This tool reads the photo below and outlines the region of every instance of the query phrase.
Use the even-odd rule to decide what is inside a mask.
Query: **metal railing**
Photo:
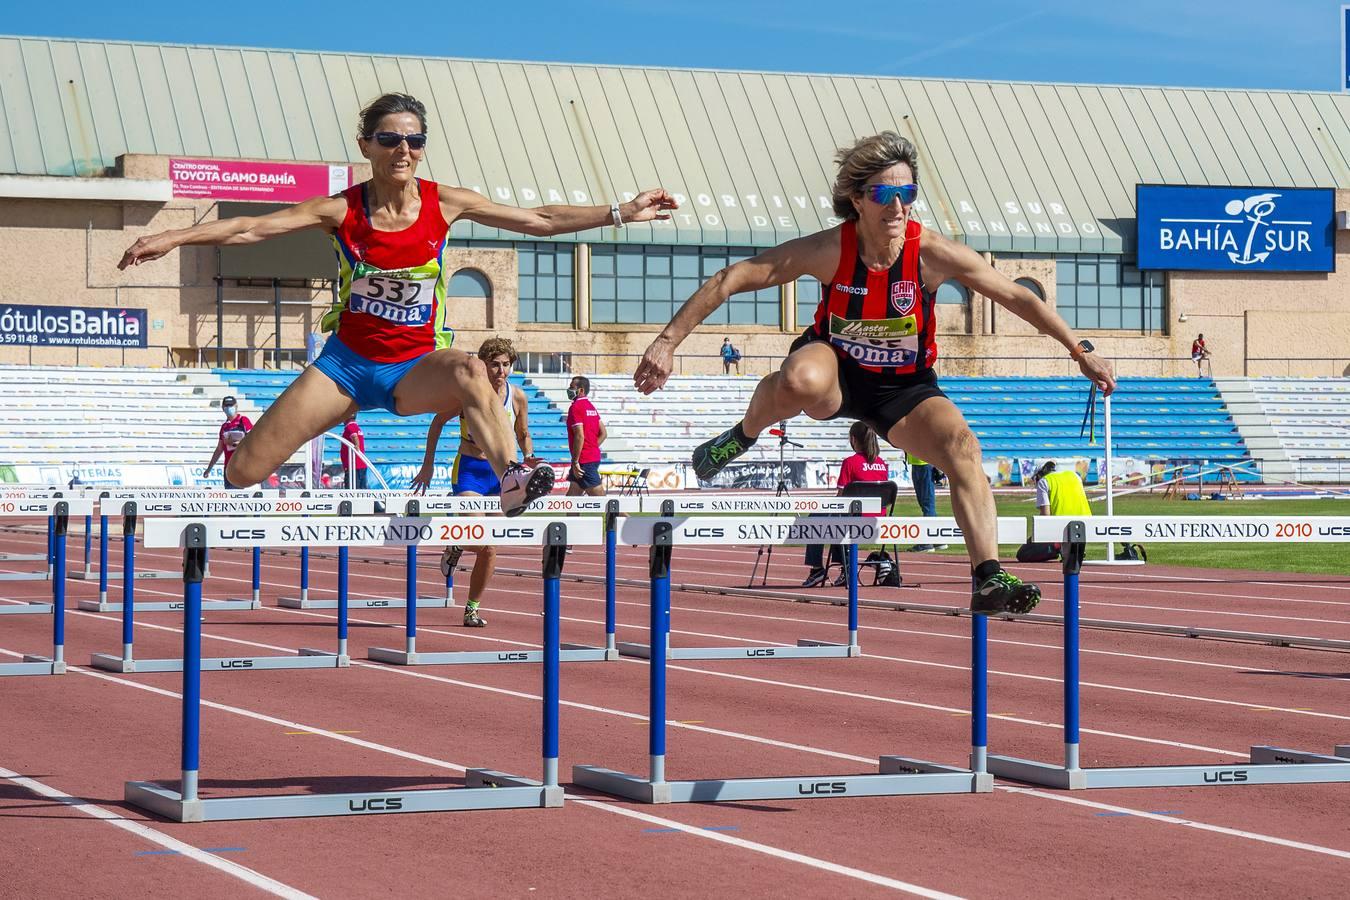
[[[1248,357],[1245,361],[1245,374],[1249,377],[1345,377],[1350,376],[1350,357],[1279,358],[1266,358]]]
[[[35,366],[33,357],[35,349],[45,355],[60,350],[75,350],[75,360],[73,365],[101,365],[162,367],[177,367],[178,363],[169,345],[151,344],[144,347],[103,347],[23,344],[19,345],[0,345],[6,348],[13,347],[17,350],[21,346],[27,351],[24,365]],[[59,365],[46,362],[39,362],[35,365]],[[116,364],[110,361],[113,354],[116,359]],[[6,358],[3,362],[11,362]],[[14,364],[20,364],[15,359]]]

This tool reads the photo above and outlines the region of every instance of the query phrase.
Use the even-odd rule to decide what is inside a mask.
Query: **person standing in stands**
[[[365,456],[364,434],[357,421],[357,412],[352,412],[346,422],[342,436],[345,442],[341,445],[340,457],[344,473],[344,484],[347,489],[367,490],[367,464]]]
[[[249,418],[239,413],[236,397],[230,395],[222,399],[221,408],[226,420],[220,427],[218,443],[203,473],[203,477],[209,477],[217,461],[223,455],[223,467],[227,469],[231,457],[248,432],[252,430],[253,424]],[[239,489],[222,474],[224,488],[230,490]]]
[[[567,430],[571,460],[568,496],[586,495],[599,496],[605,493],[599,469],[602,456],[601,446],[607,438],[607,431],[599,414],[589,398],[590,380],[583,376],[577,376],[572,379],[567,392],[568,399],[572,401],[567,414]]]
[[[849,432],[850,447],[854,452],[842,462],[837,483],[840,494],[847,485],[856,481],[881,482],[889,480],[889,466],[880,456],[877,437],[874,430],[864,422],[853,422]],[[804,562],[811,568],[807,578],[803,583],[802,587],[815,587],[824,583],[827,573],[824,564],[824,544],[807,545]],[[832,586],[842,586],[847,584],[848,571],[842,571]],[[842,560],[844,551],[842,546],[836,545],[834,552]],[[865,515],[877,516],[889,514],[889,510],[883,510],[879,513]]]

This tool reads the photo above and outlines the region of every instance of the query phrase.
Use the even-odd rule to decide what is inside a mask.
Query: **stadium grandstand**
[[[1120,476],[1233,466],[1243,479],[1350,483],[1350,310],[1350,96],[1322,93],[990,82],[528,63],[0,36],[0,86],[10,140],[0,142],[0,261],[12,275],[0,290],[0,480],[204,485],[226,394],[255,420],[310,358],[336,287],[332,242],[314,231],[249,247],[183,247],[159,265],[118,271],[118,257],[140,234],[264,210],[363,181],[369,172],[353,141],[360,105],[384,91],[405,91],[424,99],[432,115],[423,174],[513,205],[608,203],[663,184],[682,204],[671,221],[598,229],[557,239],[521,238],[469,222],[455,224],[444,255],[456,347],[472,350],[490,335],[508,335],[523,353],[514,382],[525,388],[537,451],[555,464],[566,460],[565,390],[571,375],[587,375],[610,434],[605,465],[621,483],[646,469],[652,486],[690,487],[689,449],[735,421],[760,376],[772,370],[813,314],[821,289],[813,279],[733,297],[683,346],[671,384],[651,398],[633,391],[630,376],[650,338],[705,278],[765,247],[836,224],[829,200],[835,148],[887,128],[914,140],[921,152],[916,213],[925,227],[967,244],[1033,292],[1114,362],[1123,381],[1114,399],[1114,462]],[[1092,483],[1105,455],[1102,403],[1086,418],[1088,388],[1059,347],[984,298],[950,281],[937,291],[941,383],[980,437],[991,482],[1016,485],[1045,458],[1074,460]],[[368,457],[385,483],[402,488],[419,466],[429,418],[362,413]],[[846,422],[789,421],[782,455],[799,486],[828,487],[829,466],[847,451]],[[1212,238],[1180,228],[1189,195],[1159,213],[1139,200],[1153,187],[1223,190]],[[767,439],[727,478],[777,478],[780,442]],[[1224,215],[1241,224],[1248,248],[1211,261]],[[718,349],[725,337],[741,352],[741,374],[723,374]],[[458,430],[443,440],[434,484],[445,487]],[[1280,231],[1291,215],[1311,231],[1313,248]],[[1306,196],[1310,218],[1267,211]],[[325,468],[336,470],[339,441],[323,441]],[[278,476],[293,482],[306,457],[298,452]],[[1209,356],[1193,362],[1191,344],[1203,332]],[[659,139],[634,140],[648,122],[659,122]]]

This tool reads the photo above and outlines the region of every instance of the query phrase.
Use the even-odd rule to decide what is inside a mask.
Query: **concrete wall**
[[[132,365],[215,364],[217,249],[186,246],[159,260],[121,272],[115,267],[123,252],[141,235],[215,218],[217,206],[209,201],[133,202],[0,199],[0,300],[95,307],[124,306],[147,308],[149,350],[0,347],[0,362],[59,364]],[[1195,371],[1188,358],[1191,338],[1203,331],[1212,350],[1214,375],[1340,375],[1350,362],[1350,231],[1337,234],[1338,271],[1330,274],[1245,276],[1225,273],[1173,273],[1167,277],[1167,333],[1083,332],[1128,375],[1189,375]],[[512,336],[521,351],[573,354],[574,369],[595,372],[631,371],[659,325],[598,326],[580,331],[569,325],[519,324],[515,252],[509,250],[456,248],[446,252],[451,271],[472,267],[484,273],[492,285],[492,299],[450,298],[457,347],[472,351],[488,335]],[[940,370],[946,374],[1002,375],[1069,375],[1077,370],[1061,347],[981,296],[974,296],[968,306],[939,306]],[[681,372],[690,373],[721,371],[716,355],[723,337],[730,335],[744,356],[743,373],[769,372],[784,355],[797,327],[711,326],[695,333],[681,349]],[[228,307],[219,341],[221,346],[260,348],[251,353],[226,355],[225,365],[251,366],[272,362],[259,350],[277,343],[271,284],[228,285],[226,297],[259,301],[256,305]],[[286,283],[279,344],[286,349],[301,348],[331,300],[326,285]],[[997,260],[994,266],[1011,278],[1028,277],[1042,285],[1048,306],[1056,305],[1054,260]],[[166,179],[168,157],[129,156],[122,159],[121,174],[129,178]],[[585,260],[577,260],[579,293],[584,299]],[[1350,191],[1339,191],[1337,209],[1350,209]],[[574,319],[584,323],[589,317],[579,308]],[[369,174],[357,166],[356,179]]]

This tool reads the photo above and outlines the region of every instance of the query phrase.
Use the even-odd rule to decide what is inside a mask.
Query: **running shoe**
[[[552,491],[556,478],[556,474],[550,465],[542,463],[532,468],[527,468],[517,463],[512,463],[501,478],[501,490],[500,501],[503,514],[508,517],[518,516],[524,512],[530,502],[547,495]]]
[[[479,608],[476,604],[471,606],[466,606],[463,619],[463,626],[468,627],[479,628],[487,626],[487,622],[479,613]]]
[[[917,544],[909,548],[909,552],[919,553],[917,552],[931,552],[935,549],[934,545],[926,544]]]
[[[444,578],[449,578],[452,572],[457,566],[464,551],[464,548],[460,546],[446,546],[443,550],[440,562],[440,570]]]
[[[809,572],[808,576],[802,584],[802,588],[811,588],[823,585],[826,579],[827,575],[826,571],[822,568],[814,568]]]
[[[1034,609],[1040,601],[1041,591],[1037,585],[1023,582],[1014,575],[1004,570],[1000,570],[987,578],[978,585],[972,593],[971,610],[974,614],[986,615],[994,613],[1010,612],[1017,614],[1025,614]]]
[[[847,572],[841,571],[831,586],[838,587],[842,587],[848,585],[848,576]]]
[[[693,451],[692,462],[697,478],[704,481],[711,479],[729,463],[745,453],[753,443],[744,443],[737,438],[734,427],[714,438],[701,444]]]

